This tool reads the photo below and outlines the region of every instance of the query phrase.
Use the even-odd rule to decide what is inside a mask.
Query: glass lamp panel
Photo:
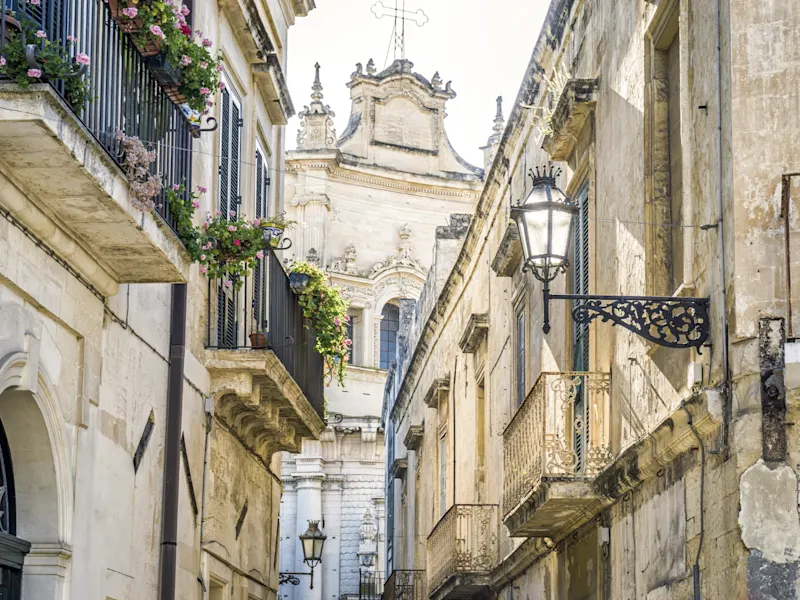
[[[313,561],[314,539],[310,537],[302,537],[301,540],[304,558],[304,561]]]
[[[314,555],[313,555],[316,560],[321,560],[324,543],[326,538],[324,537],[315,537],[314,540]]]
[[[556,267],[563,262],[568,253],[568,247],[570,239],[570,235],[573,216],[571,212],[564,210],[554,210],[552,214],[552,245],[551,249],[552,255],[551,264]]]
[[[528,246],[531,258],[547,254],[548,221],[549,213],[548,208],[543,206],[541,210],[527,211],[524,216],[528,240]]]

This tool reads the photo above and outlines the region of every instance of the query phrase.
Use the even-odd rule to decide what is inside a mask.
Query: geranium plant
[[[264,245],[262,233],[256,222],[247,220],[232,211],[227,217],[218,212],[215,217],[209,216],[200,228],[198,240],[200,248],[198,260],[200,264],[200,272],[212,279],[223,279],[225,287],[232,287],[237,290],[242,287],[244,277],[249,276],[257,260],[264,258]]]
[[[50,80],[64,80],[64,96],[66,100],[77,113],[86,102],[92,99],[87,78],[80,73],[82,66],[90,64],[90,58],[87,54],[75,51],[73,46],[77,39],[68,35],[66,44],[48,39],[48,36],[31,17],[22,14],[20,25],[23,31],[17,31],[9,27],[6,31],[9,41],[3,47],[3,53],[0,57],[0,72],[12,79],[21,87],[26,88],[32,83]],[[31,67],[26,58],[26,45],[35,45],[37,67]]]
[[[347,358],[353,341],[348,338],[347,324],[351,318],[347,315],[347,303],[340,290],[329,283],[327,275],[315,265],[305,261],[298,261],[291,264],[291,272],[309,275],[309,283],[298,295],[299,302],[303,310],[303,314],[310,322],[316,333],[316,349],[325,359],[325,372],[328,383],[334,378],[343,387],[347,366]]]
[[[178,89],[192,109],[203,113],[211,104],[210,98],[220,86],[219,73],[222,69],[217,59],[212,56],[210,50],[213,44],[198,31],[192,31],[185,18],[189,15],[189,8],[177,0],[141,0],[132,5],[120,10],[124,28],[126,20],[137,25],[138,33],[134,34],[137,45],[142,48],[155,45],[161,48],[166,62],[179,72],[181,82]]]

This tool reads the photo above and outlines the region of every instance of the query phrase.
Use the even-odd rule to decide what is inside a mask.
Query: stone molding
[[[396,458],[392,464],[390,469],[393,479],[405,479],[406,474],[408,469],[408,459],[404,457],[405,458]]]
[[[324,428],[324,423],[273,351],[235,350],[206,350],[206,365],[211,381],[211,394],[215,401],[215,413],[246,445],[268,463],[275,451],[300,452],[302,437],[317,439]]]
[[[550,117],[550,133],[544,137],[542,147],[549,153],[551,161],[566,161],[572,149],[576,140],[597,100],[598,79],[570,79],[566,84],[559,95],[556,105]]]
[[[424,425],[411,425],[408,429],[404,438],[404,446],[411,451],[417,451],[422,445],[424,433]]]
[[[483,339],[488,335],[489,319],[488,313],[474,313],[469,316],[468,322],[462,335],[459,342],[459,345],[463,353],[471,354],[475,352]]]
[[[450,386],[450,378],[448,374],[447,376],[440,378],[434,380],[423,398],[424,404],[430,408],[438,408],[439,404],[439,394],[449,392]]]
[[[499,277],[512,277],[521,262],[523,257],[521,244],[517,227],[515,223],[509,221],[497,251],[492,261],[491,268]]]

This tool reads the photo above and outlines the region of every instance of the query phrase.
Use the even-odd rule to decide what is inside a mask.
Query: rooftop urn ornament
[[[522,272],[531,272],[535,278],[543,283],[543,331],[546,335],[550,331],[549,314],[550,299],[573,301],[572,318],[577,324],[588,324],[597,318],[625,328],[658,345],[675,348],[697,348],[698,353],[710,336],[709,298],[699,298],[643,296],[621,296],[578,294],[550,294],[550,282],[568,269],[574,221],[580,210],[580,206],[564,194],[556,185],[556,177],[562,172],[551,167],[531,170],[532,186],[526,198],[511,209],[511,215],[517,226],[524,259]]]
[[[370,509],[367,509],[364,514],[362,523],[359,529],[360,540],[363,542],[374,542],[377,534],[377,527],[375,523],[374,518]]]
[[[304,533],[298,536],[301,543],[301,547],[303,552],[303,562],[310,567],[310,572],[283,572],[279,573],[279,585],[284,584],[299,585],[299,580],[298,575],[310,576],[310,589],[313,589],[313,578],[314,570],[322,561],[322,553],[325,541],[327,537],[319,528],[319,521],[315,520],[308,520],[309,526]]]
[[[375,66],[374,59],[370,58],[366,66],[366,71],[368,75],[374,75],[377,73],[377,69]]]
[[[481,148],[484,152],[485,169],[487,170],[491,167],[502,139],[505,128],[505,121],[502,108],[503,100],[502,96],[498,96],[496,100],[496,115],[494,119],[494,125],[492,129],[493,132],[488,139],[485,147]]]
[[[402,260],[412,259],[411,255],[413,248],[413,246],[410,240],[411,231],[407,223],[406,223],[398,233],[400,240],[397,248],[398,250],[398,258]]]
[[[297,135],[297,145],[299,150],[336,149],[336,134],[333,121],[335,114],[329,105],[323,104],[323,89],[320,79],[320,63],[315,63],[315,78],[312,86],[311,103],[305,107],[298,115],[300,119],[300,128]]]

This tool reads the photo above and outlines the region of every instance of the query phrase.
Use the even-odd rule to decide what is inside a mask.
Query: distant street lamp
[[[517,225],[524,258],[523,271],[530,271],[538,281],[543,282],[543,333],[549,333],[549,303],[551,299],[570,300],[576,302],[572,311],[572,319],[579,324],[587,324],[597,318],[619,325],[659,345],[676,348],[701,347],[710,336],[709,299],[654,296],[620,296],[573,294],[550,294],[549,283],[568,269],[570,241],[579,207],[557,187],[555,177],[561,173],[550,166],[548,173],[547,168],[531,170],[532,188],[525,200],[511,209],[511,215]]]
[[[323,546],[327,537],[318,527],[320,521],[308,520],[309,526],[304,533],[298,536],[301,542],[304,558],[304,563],[310,567],[310,572],[283,572],[279,573],[279,584],[284,584],[299,585],[299,575],[310,576],[310,589],[313,589],[313,580],[314,568],[321,563]]]

